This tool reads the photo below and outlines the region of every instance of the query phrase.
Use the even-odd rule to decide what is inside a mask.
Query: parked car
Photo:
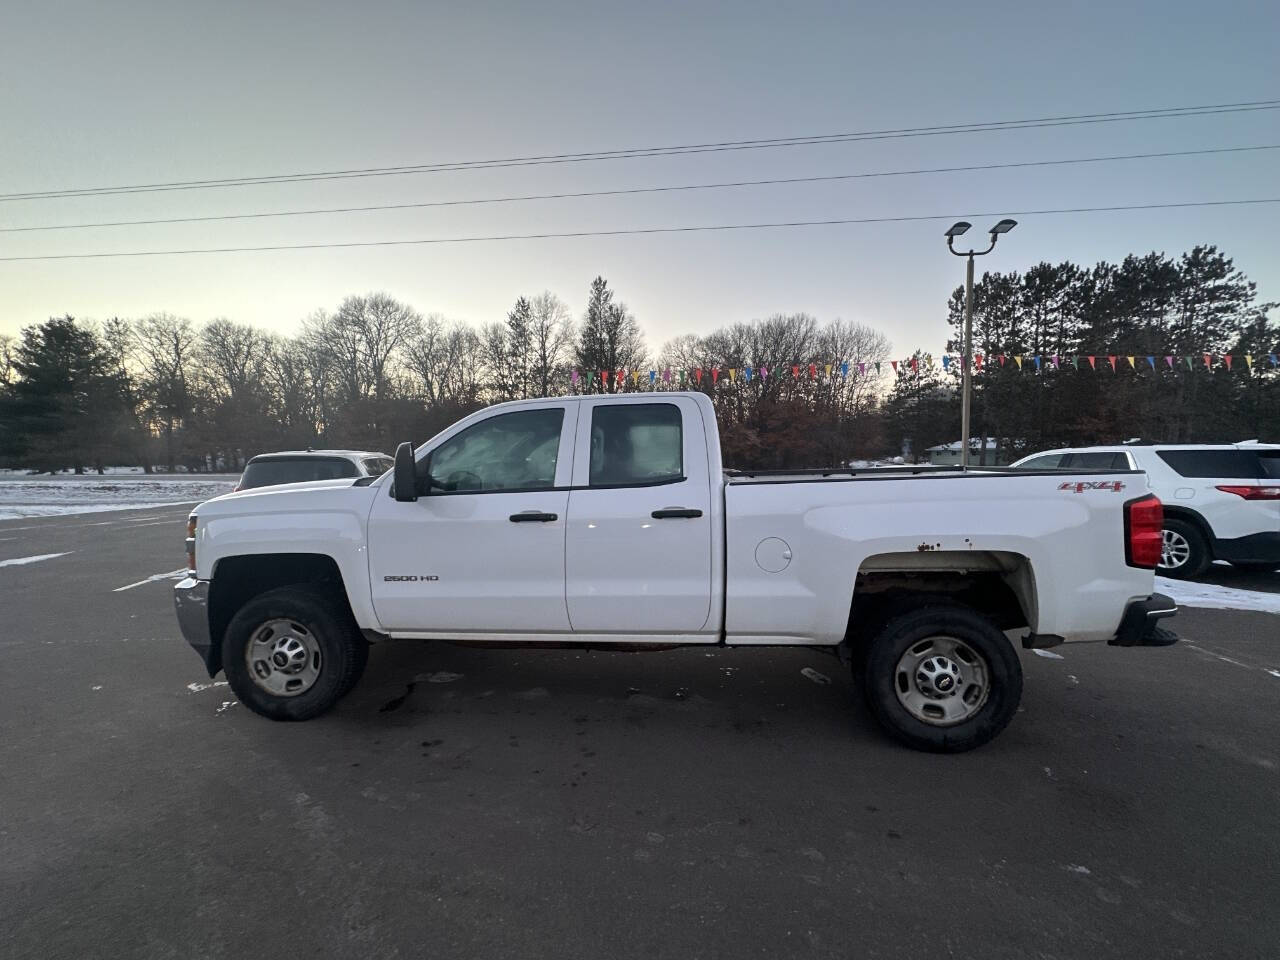
[[[379,452],[336,450],[306,450],[262,454],[251,459],[234,490],[240,491],[291,483],[380,476],[392,468],[394,461],[390,456]]]
[[[994,468],[963,473],[944,467],[739,473],[723,471],[714,407],[701,392],[530,399],[470,414],[417,449],[401,444],[392,473],[368,484],[336,481],[223,496],[199,505],[188,521],[189,574],[174,592],[178,621],[212,677],[222,668],[239,700],[255,712],[277,720],[305,720],[328,710],[356,683],[365,666],[368,643],[403,637],[491,645],[639,648],[702,645],[821,647],[850,664],[872,712],[887,730],[914,748],[942,751],[968,750],[996,736],[1018,711],[1023,677],[1016,649],[1097,640],[1120,646],[1166,646],[1178,638],[1157,623],[1177,610],[1170,598],[1154,593],[1153,570],[1160,558],[1161,505],[1130,468],[1082,473]]]
[[[1013,465],[1021,469],[1137,469],[1146,472],[1151,489],[1164,504],[1163,550],[1158,572],[1172,577],[1187,578],[1201,576],[1214,560],[1225,560],[1238,567],[1272,569],[1280,565],[1280,445],[1255,443],[1178,445],[1134,442],[1121,445],[1052,450],[1023,458]]]

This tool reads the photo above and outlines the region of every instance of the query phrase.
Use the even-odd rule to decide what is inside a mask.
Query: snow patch
[[[1211,584],[1177,580],[1163,577],[1155,577],[1158,591],[1166,594],[1179,604],[1193,607],[1253,611],[1280,614],[1280,594],[1240,589]]]
[[[1063,660],[1066,658],[1061,655],[1048,650],[1033,648],[1032,652],[1036,655],[1045,658],[1059,660]]]
[[[232,491],[237,479],[233,476],[207,476],[197,479],[191,476],[118,475],[110,476],[18,476],[10,474],[0,477],[0,521],[33,517],[56,516],[130,509],[149,509],[200,502]]]
[[[214,688],[228,685],[228,681],[214,681],[206,683],[194,682],[187,684],[188,692],[195,693]]]

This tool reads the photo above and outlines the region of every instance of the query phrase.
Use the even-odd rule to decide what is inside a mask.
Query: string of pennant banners
[[[706,377],[714,387],[723,382],[735,383],[740,379],[747,383],[781,377],[793,380],[842,379],[867,376],[870,369],[879,377],[883,366],[889,366],[895,375],[918,372],[921,365],[932,370],[934,362],[931,354],[903,360],[825,363],[744,365],[740,367],[711,367],[605,370],[580,372],[577,368],[571,370],[570,377],[573,388],[593,383],[625,385],[628,378],[636,388],[643,381],[654,389],[660,381],[664,386],[678,381],[682,386],[692,382],[701,387]],[[976,374],[997,364],[1000,369],[1033,370],[1037,373],[1047,370],[1058,370],[1067,365],[1078,371],[1083,360],[1093,372],[1100,368],[1116,373],[1125,368],[1137,371],[1143,363],[1152,371],[1180,369],[1184,363],[1188,372],[1197,369],[1197,358],[1206,370],[1223,369],[1232,372],[1234,361],[1242,359],[1246,370],[1252,374],[1256,362],[1262,369],[1280,367],[1280,357],[1274,352],[1263,356],[1204,353],[1200,355],[1077,355],[974,354],[972,368]],[[943,355],[940,359],[942,371],[964,370],[964,357]]]

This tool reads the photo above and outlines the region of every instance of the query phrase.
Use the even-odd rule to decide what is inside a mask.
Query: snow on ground
[[[1280,593],[1246,590],[1212,584],[1178,580],[1156,576],[1156,590],[1167,595],[1180,605],[1218,609],[1243,610],[1280,614]]]
[[[0,477],[0,520],[99,512],[126,509],[147,509],[176,504],[200,502],[231,491],[238,479],[238,475],[156,475],[132,474],[36,476],[8,473]]]

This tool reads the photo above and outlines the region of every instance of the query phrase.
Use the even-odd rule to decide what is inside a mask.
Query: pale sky
[[[1267,99],[1279,96],[1280,3],[1038,3],[465,3],[24,2],[7,0],[0,16],[0,193],[805,135]],[[204,321],[219,315],[288,333],[316,308],[334,308],[345,295],[382,289],[418,308],[477,323],[503,318],[515,297],[551,289],[580,314],[591,278],[602,273],[637,314],[654,351],[668,338],[784,311],[864,321],[889,335],[898,354],[941,346],[947,295],[963,278],[963,263],[944,250],[945,221],[717,233],[0,264],[0,333],[67,313],[97,319],[165,311]],[[993,214],[973,219],[977,235],[1005,213],[1044,208],[1280,196],[1280,151],[1061,167],[267,220],[0,234],[0,256],[436,237],[877,216]],[[0,227],[458,199],[1280,143],[1280,111],[540,167],[93,198],[0,202]],[[1067,258],[1082,263],[1216,242],[1256,282],[1265,299],[1280,299],[1279,205],[1026,217],[980,267],[1004,271]]]

